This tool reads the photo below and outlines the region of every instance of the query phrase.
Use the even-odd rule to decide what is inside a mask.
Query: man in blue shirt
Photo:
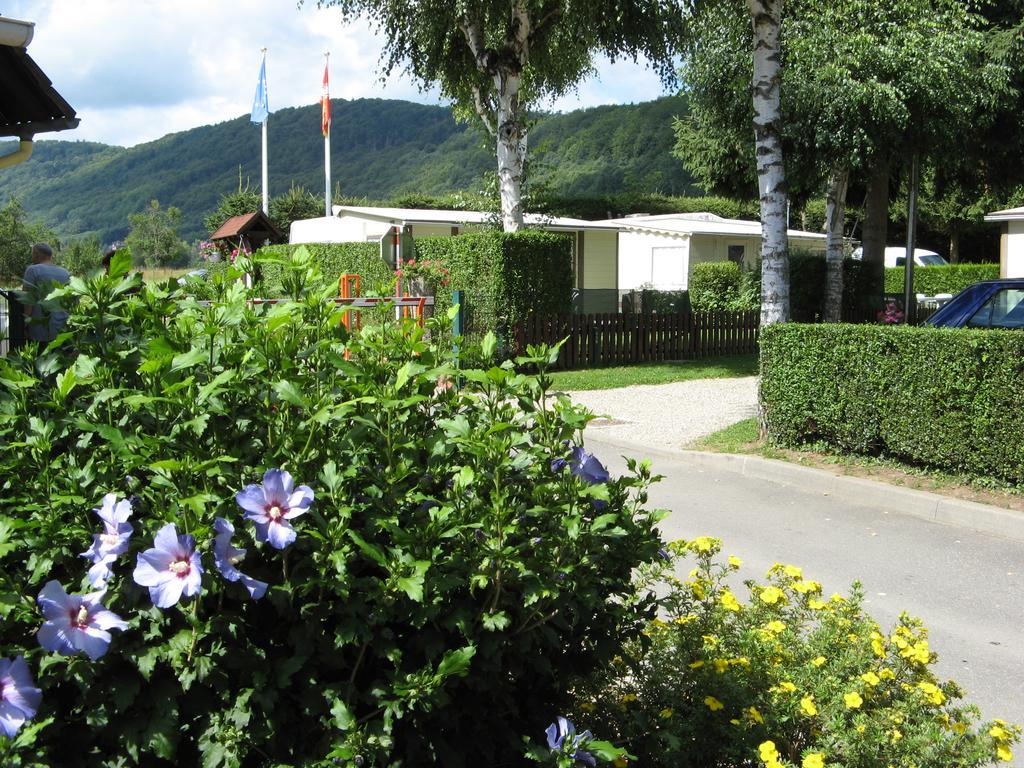
[[[27,338],[40,342],[48,343],[56,338],[63,328],[69,315],[61,309],[44,308],[43,301],[48,294],[59,285],[65,285],[69,282],[70,276],[67,270],[53,263],[53,252],[50,246],[40,242],[32,247],[30,264],[24,273],[22,286],[31,299],[24,307],[25,314],[28,319],[26,331]]]

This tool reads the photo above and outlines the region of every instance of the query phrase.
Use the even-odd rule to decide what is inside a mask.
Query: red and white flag
[[[325,138],[329,135],[331,122],[331,111],[329,93],[328,65],[325,65],[322,88],[321,107],[322,105],[322,133]]]

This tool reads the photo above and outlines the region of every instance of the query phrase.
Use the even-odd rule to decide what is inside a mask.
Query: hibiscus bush
[[[876,768],[883,765],[940,768],[977,766],[1012,760],[1012,746],[1020,737],[1020,728],[998,720],[981,724],[977,708],[960,704],[961,692],[955,683],[938,679],[932,668],[936,658],[921,622],[904,615],[893,628],[883,629],[865,613],[857,584],[849,595],[822,595],[822,584],[807,578],[797,566],[775,564],[764,582],[744,581],[749,601],[739,593],[741,560],[719,558],[721,542],[708,536],[669,545],[670,559],[641,568],[636,599],[658,593],[660,609],[642,639],[628,642],[624,653],[576,687],[575,716],[637,757],[637,764],[647,767],[764,766],[768,768]],[[685,581],[676,576],[692,567]]]
[[[200,303],[173,285],[142,285],[117,258],[109,275],[71,280],[63,299],[75,305],[66,332],[47,348],[26,347],[0,367],[0,765],[129,766],[507,765],[521,762],[527,735],[538,743],[567,703],[565,681],[608,663],[624,638],[638,637],[652,615],[653,600],[631,598],[631,573],[658,554],[657,515],[645,508],[649,469],[633,462],[626,477],[612,478],[576,442],[589,416],[548,390],[549,351],[534,349],[522,362],[541,374],[521,376],[511,364],[462,370],[415,325],[378,314],[350,337],[333,302],[307,287],[318,283],[309,260],[290,260],[281,281],[292,298],[275,305],[252,304],[232,267],[212,281],[213,302]],[[619,754],[599,744],[591,751],[603,760]]]

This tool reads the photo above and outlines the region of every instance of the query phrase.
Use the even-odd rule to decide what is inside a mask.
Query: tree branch
[[[472,90],[475,109],[485,128],[492,137],[497,137],[496,128],[493,120],[494,108],[489,99],[485,99],[483,94],[479,85],[473,85]]]

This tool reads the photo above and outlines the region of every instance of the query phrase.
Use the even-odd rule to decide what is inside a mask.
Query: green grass
[[[593,369],[556,372],[552,374],[554,388],[558,390],[590,390],[619,388],[639,384],[659,384],[709,378],[727,378],[758,375],[758,357],[754,354],[721,357],[708,360],[655,363]]]
[[[757,417],[752,417],[729,426],[723,429],[706,436],[699,441],[694,446],[702,449],[730,453],[748,452],[751,446],[758,443],[760,437]]]

